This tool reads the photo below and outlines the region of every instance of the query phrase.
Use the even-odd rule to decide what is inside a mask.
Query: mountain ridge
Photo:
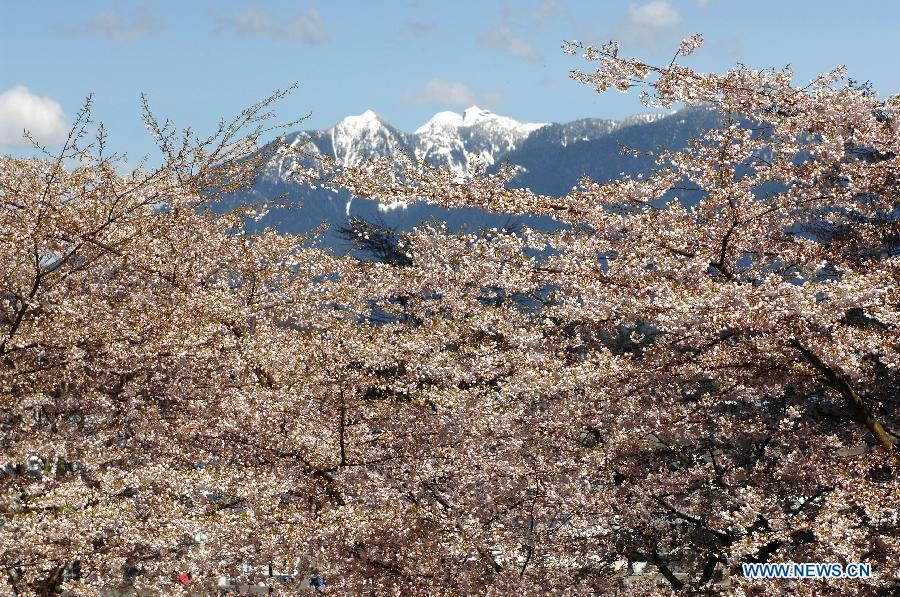
[[[704,130],[721,126],[721,116],[713,109],[695,107],[665,114],[640,114],[619,120],[587,118],[564,123],[525,123],[473,106],[461,114],[449,111],[439,112],[410,134],[395,127],[371,110],[341,119],[331,129],[296,131],[283,136],[284,145],[271,156],[251,190],[230,198],[228,202],[259,201],[284,195],[295,206],[270,209],[270,214],[253,226],[274,226],[285,232],[306,233],[325,223],[329,230],[322,237],[324,244],[338,247],[345,243],[335,231],[354,217],[378,221],[389,228],[408,229],[434,218],[444,221],[452,230],[473,230],[488,226],[505,226],[511,216],[474,209],[447,210],[428,204],[381,203],[352,197],[345,191],[315,189],[297,183],[290,174],[297,168],[315,168],[324,156],[343,166],[358,166],[373,158],[390,158],[401,151],[414,159],[449,168],[461,176],[470,176],[476,159],[494,173],[504,161],[520,166],[520,176],[509,186],[529,188],[538,193],[560,196],[568,192],[584,176],[603,182],[624,175],[648,174],[655,166],[652,156],[623,155],[622,145],[645,153],[661,148],[680,149]],[[540,228],[560,228],[560,224],[547,218],[514,218]]]

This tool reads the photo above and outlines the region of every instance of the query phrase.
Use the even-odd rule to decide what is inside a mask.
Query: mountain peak
[[[372,110],[367,110],[359,115],[345,117],[330,130],[331,142],[334,156],[343,166],[360,165],[369,159],[391,155],[399,149],[406,150],[406,136],[389,125]]]
[[[458,113],[450,111],[443,111],[437,113],[424,124],[415,130],[414,134],[421,134],[433,129],[440,129],[450,127],[459,127],[463,122],[463,117]]]
[[[495,115],[489,110],[483,109],[474,105],[464,110],[463,121],[467,124],[471,124],[484,119]]]
[[[370,109],[368,109],[359,115],[346,116],[337,123],[336,127],[349,128],[366,128],[373,125],[382,124],[383,120],[375,112]]]

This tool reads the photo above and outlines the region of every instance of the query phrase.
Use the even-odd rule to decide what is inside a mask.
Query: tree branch
[[[826,364],[815,354],[806,348],[797,340],[793,339],[790,344],[801,353],[804,357],[826,380],[829,386],[838,391],[847,403],[864,422],[867,427],[885,450],[891,451],[894,447],[894,442],[890,436],[846,378],[841,371],[831,368]]]

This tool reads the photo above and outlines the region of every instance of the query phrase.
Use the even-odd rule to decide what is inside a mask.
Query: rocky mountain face
[[[395,156],[402,152],[414,159],[449,168],[462,177],[471,175],[477,160],[486,165],[490,173],[506,161],[520,166],[522,171],[513,185],[556,196],[566,194],[584,175],[603,182],[625,174],[649,173],[653,166],[653,158],[622,155],[622,146],[642,151],[684,147],[697,133],[720,126],[721,116],[712,109],[692,108],[669,114],[642,114],[622,120],[583,119],[567,123],[523,123],[473,106],[462,113],[440,112],[410,134],[395,128],[371,111],[345,118],[325,131],[298,131],[285,137],[290,149],[283,149],[269,161],[250,192],[230,199],[234,201],[252,201],[284,194],[300,206],[272,210],[258,225],[274,225],[286,232],[308,232],[325,223],[328,229],[322,241],[339,249],[347,245],[334,231],[355,215],[396,229],[408,229],[436,217],[456,230],[506,225],[524,220],[473,209],[446,210],[426,205],[383,204],[351,197],[346,193],[305,187],[294,182],[289,174],[297,166],[312,167],[324,155],[345,166],[358,166],[374,158]],[[560,227],[549,218],[527,218],[528,224],[543,228]]]

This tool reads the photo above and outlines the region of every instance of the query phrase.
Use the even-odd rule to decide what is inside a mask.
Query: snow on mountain
[[[448,167],[461,176],[468,176],[473,173],[476,161],[491,166],[501,161],[535,132],[551,126],[545,123],[524,123],[476,106],[470,106],[461,114],[450,111],[440,111],[411,134],[396,129],[370,109],[359,115],[345,117],[328,131],[309,131],[309,137],[320,153],[332,157],[344,166],[357,166],[373,158],[389,156],[401,150],[418,160],[423,160],[437,166]],[[573,142],[590,140],[609,133],[618,128],[638,124],[656,122],[666,114],[641,114],[619,121],[586,119],[552,127],[563,127],[552,136],[560,135],[558,141],[563,147]]]
[[[414,158],[438,165],[451,167],[456,172],[461,174],[465,172],[468,159],[465,143],[460,132],[463,122],[463,116],[451,111],[444,111],[436,114],[427,122],[414,131],[415,144]]]
[[[343,166],[358,166],[373,158],[388,156],[394,154],[399,150],[408,152],[409,146],[406,134],[392,127],[370,109],[360,115],[346,117],[336,124],[330,131],[334,157]]]
[[[562,124],[524,123],[473,105],[460,114],[452,111],[440,111],[410,134],[395,128],[370,109],[359,115],[345,117],[330,129],[319,131],[300,131],[287,135],[288,147],[280,149],[266,166],[264,176],[273,183],[290,183],[290,173],[298,167],[314,167],[317,160],[324,156],[332,158],[344,166],[359,166],[372,159],[394,155],[401,151],[414,158],[441,167],[448,167],[460,176],[472,176],[477,163],[490,167],[501,162],[522,147],[524,142],[565,147],[571,144],[592,141],[629,126],[654,123],[668,115],[664,114],[640,114],[620,121],[593,119],[584,119]]]
[[[513,119],[495,114],[491,111],[472,106],[464,111],[462,115],[450,111],[440,112],[414,132],[414,157],[436,165],[448,167],[461,176],[467,176],[473,173],[476,160],[487,166],[493,165],[513,149],[532,132],[546,125],[539,123],[521,123]]]
[[[474,126],[479,124],[483,124],[490,128],[497,130],[504,129],[522,135],[526,135],[535,130],[544,126],[546,123],[521,123],[510,118],[498,115],[488,110],[482,109],[476,106],[473,106],[465,110],[462,118],[464,126]]]
[[[523,123],[472,105],[461,114],[449,111],[439,112],[411,134],[396,129],[370,109],[359,115],[345,117],[332,128],[325,131],[301,131],[287,136],[289,147],[280,150],[266,167],[266,175],[274,179],[285,179],[294,165],[311,166],[317,156],[329,156],[344,166],[359,166],[371,159],[394,155],[400,150],[419,160],[424,160],[434,165],[450,168],[462,176],[472,175],[476,160],[487,166],[493,165],[514,149],[533,132],[547,125],[540,123]],[[302,157],[295,156],[298,145],[306,142]]]
[[[418,128],[414,133],[416,135],[426,134],[436,129],[457,128],[463,124],[463,116],[457,113],[450,111],[443,111],[437,113],[427,122]]]
[[[263,168],[263,176],[271,180],[278,180],[285,181],[289,179],[292,172],[306,168],[314,168],[325,153],[315,144],[313,132],[299,131],[286,136],[285,143],[278,148]]]
[[[658,113],[636,114],[619,121],[614,121],[615,123],[613,130],[629,126],[640,124],[650,124],[662,119],[675,113],[674,111],[667,113]]]

